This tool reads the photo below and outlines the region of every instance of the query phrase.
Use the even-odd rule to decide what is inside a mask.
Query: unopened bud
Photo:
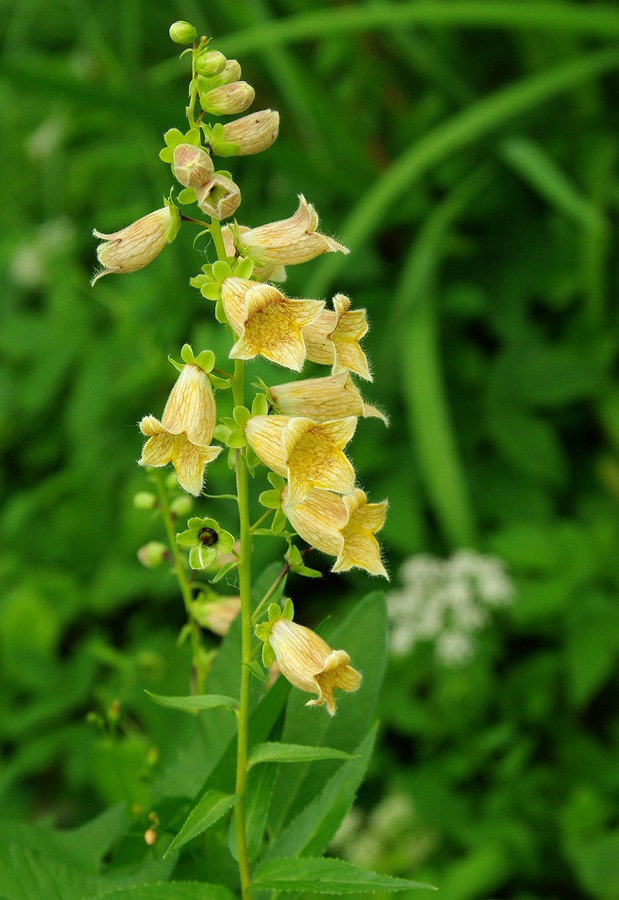
[[[209,180],[213,172],[214,168],[211,157],[203,148],[187,143],[181,143],[174,148],[173,163],[175,177],[183,186],[197,188]]]
[[[223,69],[219,74],[218,77],[222,84],[230,84],[238,81],[241,77],[241,66],[235,58],[227,60]]]
[[[167,546],[160,542],[152,541],[139,548],[137,552],[137,556],[141,564],[146,568],[153,569],[161,565],[165,560],[168,551]]]
[[[191,44],[197,38],[197,32],[195,27],[188,22],[183,20],[180,20],[173,23],[169,29],[169,36],[173,42],[183,45]]]
[[[239,155],[251,155],[267,149],[272,145],[278,136],[279,124],[279,112],[267,109],[240,118],[224,125],[224,140],[236,143],[239,147]]]
[[[215,174],[207,183],[195,189],[199,209],[217,219],[226,218],[234,214],[241,201],[241,195],[238,186],[229,178],[220,174]]]
[[[198,74],[208,77],[217,75],[223,71],[226,65],[226,57],[219,51],[207,51],[199,56],[195,63],[195,67]]]
[[[170,512],[177,517],[180,518],[186,517],[191,511],[193,507],[193,500],[191,496],[183,494],[170,503]]]
[[[148,492],[139,492],[134,495],[133,500],[134,507],[141,510],[150,510],[154,509],[157,503],[157,498],[152,494]]]
[[[150,847],[154,845],[157,839],[157,833],[155,829],[151,827],[144,833],[144,840],[146,844]]]
[[[236,115],[246,110],[252,104],[255,94],[253,87],[244,81],[236,81],[229,84],[225,84],[199,95],[203,110],[214,115]]]

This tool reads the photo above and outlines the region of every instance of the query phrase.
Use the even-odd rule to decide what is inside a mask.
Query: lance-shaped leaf
[[[297,762],[307,762],[316,760],[333,759],[349,760],[354,756],[341,750],[325,747],[316,747],[294,744],[288,744],[272,742],[255,745],[250,754],[248,762],[249,767],[266,762],[290,763]]]
[[[189,712],[195,712],[203,710],[219,708],[225,707],[234,712],[238,709],[239,702],[235,698],[223,695],[207,694],[203,695],[181,696],[170,696],[158,695],[145,690],[145,692],[156,704],[166,707]]]
[[[166,851],[164,858],[172,852],[203,832],[224,816],[237,800],[236,796],[226,794],[216,790],[209,790],[191,811],[181,829],[172,841]]]
[[[437,890],[432,885],[376,873],[337,859],[326,859],[304,858],[302,859],[280,859],[266,861],[258,870],[254,879],[254,887],[260,890],[285,891],[302,891],[310,893],[353,894],[382,891],[393,892],[414,889]]]

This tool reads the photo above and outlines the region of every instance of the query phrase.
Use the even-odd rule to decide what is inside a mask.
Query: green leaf
[[[156,704],[166,707],[189,712],[226,707],[233,711],[238,710],[238,700],[228,696],[211,694],[188,696],[166,696],[158,695],[146,690],[145,692]]]
[[[303,859],[280,859],[267,861],[257,870],[253,885],[260,890],[289,891],[303,891],[311,893],[355,894],[369,892],[386,891],[390,892],[414,889],[437,890],[432,885],[378,874],[338,859],[325,859],[305,858]]]
[[[277,766],[273,764],[266,764],[250,771],[248,777],[246,807],[246,827],[249,861],[255,860],[262,848],[263,838],[273,788],[277,772]],[[235,824],[233,819],[230,824],[228,844],[232,856],[238,860]]]
[[[210,827],[221,818],[230,810],[236,801],[236,796],[226,794],[216,790],[209,790],[201,799],[196,806],[192,809],[179,832],[172,841],[164,854],[164,858]]]
[[[337,759],[348,760],[352,758],[351,754],[334,748],[305,746],[301,745],[267,742],[255,746],[249,755],[248,768],[260,763],[268,762],[289,763],[304,762],[325,759]]]
[[[358,748],[358,753],[342,765],[338,769],[331,779],[327,781],[322,790],[296,818],[292,820],[266,854],[266,859],[287,856],[319,855],[324,852],[353,803],[358,789],[364,778],[374,745],[377,728],[375,725]]]
[[[210,583],[214,584],[218,582],[222,579],[237,567],[238,563],[235,561],[230,561],[222,566],[214,576],[214,577],[210,579]]]
[[[113,900],[234,900],[235,895],[226,888],[220,885],[206,883],[184,882],[161,882],[154,884],[147,884],[112,890],[108,892],[100,890],[96,897],[109,897]]]

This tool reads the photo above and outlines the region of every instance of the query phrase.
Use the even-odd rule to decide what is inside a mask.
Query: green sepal
[[[223,529],[219,530],[219,536],[217,544],[218,552],[222,554],[226,554],[231,552],[234,546],[235,540],[234,536],[229,532]]]
[[[253,273],[254,265],[254,261],[250,258],[243,258],[238,261],[234,271],[235,276],[244,279],[249,279]]]
[[[287,521],[285,516],[281,509],[276,511],[271,524],[271,531],[274,533],[278,533],[284,530],[286,526]]]
[[[275,654],[267,639],[264,643],[262,649],[262,662],[264,667],[268,670],[275,660]]]
[[[183,371],[184,366],[178,363],[172,356],[168,355],[167,359],[177,370],[179,373]]]
[[[191,344],[185,343],[181,350],[181,358],[185,364],[191,364],[195,363],[195,356],[192,349]]]
[[[269,604],[267,614],[268,620],[271,624],[275,622],[282,618],[282,609],[278,603],[273,602]]]
[[[191,568],[195,571],[207,569],[214,563],[217,557],[217,550],[215,546],[209,547],[200,546],[192,546],[189,555],[189,563]]]
[[[260,459],[251,446],[248,445],[246,451],[246,464],[249,471],[253,476],[255,470],[261,463]]]
[[[231,383],[229,379],[220,377],[212,374],[210,371],[208,375],[212,385],[214,389],[222,390],[226,390],[231,388]]]
[[[294,608],[292,600],[290,598],[286,598],[283,609],[281,611],[281,617],[288,620],[292,620],[294,617]]]
[[[195,359],[195,364],[201,368],[206,374],[210,373],[215,364],[215,355],[212,351],[207,349],[200,352]]]
[[[227,324],[228,320],[221,299],[218,299],[216,304],[215,311],[215,316],[217,321],[221,324]]]
[[[233,418],[236,423],[240,428],[244,428],[247,422],[251,416],[250,410],[244,406],[240,405],[234,407],[233,414]]]
[[[219,282],[205,282],[200,288],[201,293],[206,299],[217,302],[221,300],[221,286]]]
[[[259,393],[254,396],[252,403],[251,412],[252,416],[264,416],[268,414],[269,408],[269,404],[265,394]]]
[[[214,584],[218,582],[222,579],[234,569],[237,567],[238,563],[235,561],[230,561],[221,567],[214,576],[210,579],[210,583]]]
[[[271,622],[263,622],[255,627],[255,636],[260,640],[264,642],[268,641],[271,631]]]
[[[268,472],[267,479],[273,488],[281,492],[286,483],[285,478],[281,476],[274,472]]]
[[[167,238],[167,242],[170,243],[175,239],[181,226],[182,222],[179,209],[173,201],[172,198],[172,189],[169,198],[164,198],[164,203],[171,213],[172,219],[168,231]]]
[[[217,440],[225,444],[231,432],[231,429],[224,424],[220,423],[214,427],[213,437]]]
[[[275,490],[268,490],[261,493],[258,499],[260,504],[266,508],[276,510],[280,508],[281,504],[281,493]]]
[[[178,202],[184,205],[195,203],[197,199],[196,193],[194,187],[185,187],[178,193]]]
[[[217,260],[212,267],[213,274],[216,280],[222,283],[227,278],[232,276],[232,270],[230,265],[222,260]]]
[[[322,578],[322,573],[320,571],[303,565],[294,569],[294,573],[301,576],[311,578]]]
[[[244,428],[238,428],[229,434],[225,441],[226,445],[231,448],[238,449],[245,447],[247,443]]]
[[[260,683],[266,683],[268,680],[268,674],[260,664],[257,660],[253,660],[247,667],[254,678],[255,677]]]
[[[237,450],[233,448],[229,448],[228,453],[227,461],[228,463],[228,467],[232,470],[236,469]]]
[[[211,148],[212,154],[223,158],[238,156],[240,151],[240,145],[230,141],[225,141],[221,142],[214,142],[210,144]]]

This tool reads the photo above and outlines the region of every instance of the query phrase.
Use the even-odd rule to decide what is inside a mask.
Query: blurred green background
[[[323,229],[352,247],[349,257],[324,257],[287,273],[290,296],[325,297],[342,290],[367,311],[373,327],[365,342],[376,379],[363,392],[391,415],[388,433],[375,419],[360,424],[352,451],[360,481],[374,500],[390,497],[390,516],[382,536],[394,586],[403,560],[421,553],[446,557],[466,547],[502,558],[516,590],[514,602],[479,632],[474,657],[462,665],[441,665],[429,641],[392,660],[381,704],[382,742],[340,852],[388,872],[439,884],[445,898],[619,898],[619,737],[617,667],[619,656],[619,423],[617,271],[619,5],[597,3],[433,0],[397,3],[248,0],[175,3],[1,0],[0,114],[2,125],[0,265],[1,529],[0,592],[0,806],[3,816],[75,826],[115,801],[147,802],[148,770],[177,746],[167,713],[145,702],[143,689],[182,694],[187,683],[187,652],[174,644],[184,616],[171,577],[139,567],[135,549],[160,535],[160,523],[132,506],[132,496],[145,488],[137,420],[160,412],[174,375],[165,359],[188,340],[197,349],[221,346],[210,308],[187,283],[203,262],[204,245],[188,227],[150,267],[128,277],[108,277],[90,289],[96,246],[90,230],[114,231],[160,206],[170,187],[169,168],[157,159],[164,130],[183,124],[187,72],[166,32],[174,18],[188,19],[240,64],[257,93],[254,109],[273,107],[281,112],[280,138],[266,154],[229,162],[244,197],[238,220],[252,227],[293,213],[300,192],[318,207]],[[328,575],[321,583],[291,581],[291,596],[303,598],[304,621],[316,622],[337,602],[348,608],[367,587],[366,577]],[[104,715],[116,699],[122,704],[122,728],[113,742],[85,718],[90,710]],[[225,471],[213,468],[209,490],[227,490]]]

